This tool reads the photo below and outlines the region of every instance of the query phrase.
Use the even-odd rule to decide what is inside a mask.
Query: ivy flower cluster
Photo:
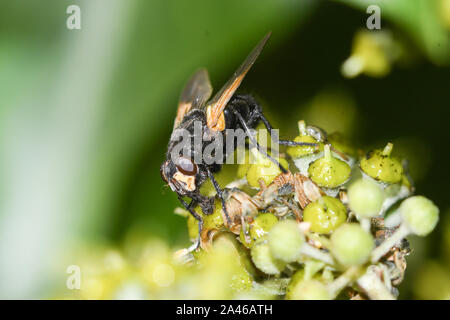
[[[186,217],[189,236],[194,242],[200,235],[201,245],[196,251],[189,246],[176,250],[160,240],[143,239],[126,242],[121,250],[107,250],[103,254],[89,250],[94,258],[84,260],[80,265],[82,276],[80,290],[73,290],[75,298],[86,299],[339,299],[396,299],[406,270],[406,258],[411,251],[406,237],[410,235],[427,236],[435,227],[439,218],[439,211],[432,201],[420,195],[414,195],[414,187],[403,161],[394,156],[394,147],[390,142],[381,148],[364,153],[351,147],[339,134],[327,134],[322,130],[299,121],[299,134],[294,140],[300,142],[311,142],[318,146],[290,146],[278,160],[289,171],[283,172],[270,160],[255,150],[250,150],[258,161],[236,165],[235,178],[223,191],[230,220],[225,218],[220,199],[216,200],[214,213],[204,216],[200,208],[195,209],[204,217],[202,232],[199,236],[197,221],[185,210],[178,208],[174,212]],[[206,188],[203,193],[213,193]]]
[[[225,192],[227,209],[232,221],[227,223],[220,201],[216,200],[216,207],[212,215],[203,215],[204,223],[201,237],[201,249],[191,252],[187,249],[179,250],[176,255],[180,263],[205,270],[208,265],[201,262],[213,255],[217,255],[226,242],[239,259],[226,259],[216,268],[223,270],[238,262],[230,281],[215,289],[233,288],[233,298],[246,297],[285,299],[395,299],[399,293],[397,288],[402,281],[406,270],[406,257],[410,252],[407,236],[411,234],[424,237],[434,229],[439,219],[439,211],[432,201],[423,196],[415,195],[413,183],[409,176],[405,162],[393,155],[393,143],[388,143],[382,148],[365,153],[354,149],[338,134],[328,135],[322,130],[299,121],[299,134],[293,141],[315,143],[318,147],[306,146],[288,147],[286,154],[280,154],[279,162],[289,171],[284,174],[277,165],[255,150],[250,150],[258,160],[255,164],[240,164],[234,181],[228,185]],[[198,237],[197,221],[185,212],[187,219],[189,234],[192,240]]]

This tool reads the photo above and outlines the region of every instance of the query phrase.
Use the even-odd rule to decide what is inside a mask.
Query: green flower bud
[[[311,223],[311,231],[323,234],[329,234],[346,221],[347,216],[345,207],[340,200],[329,196],[324,196],[318,200],[314,202],[309,203],[304,210],[303,215],[303,221]]]
[[[326,286],[321,282],[317,280],[305,280],[297,283],[294,287],[290,289],[289,296],[289,300],[328,300],[332,298]]]
[[[259,180],[262,179],[267,186],[282,172],[280,168],[274,163],[259,152],[257,151],[252,151],[256,159],[257,163],[251,165],[249,169],[247,170],[246,177],[249,185],[255,188],[260,188]],[[284,158],[279,158],[278,161],[284,168],[288,169],[288,163]]]
[[[371,152],[364,158],[361,160],[360,165],[361,170],[369,176],[378,181],[391,184],[396,183],[402,181],[403,173],[403,168],[399,160],[395,158],[390,155],[392,151],[393,145],[392,143],[388,143],[383,151],[378,149]]]
[[[256,267],[260,270],[267,274],[272,275],[279,274],[283,270],[286,265],[286,263],[273,257],[270,250],[268,242],[266,236],[264,236],[257,240],[254,244],[251,249],[251,254],[252,260]]]
[[[278,221],[276,216],[270,213],[260,213],[255,219],[248,227],[249,233],[250,243],[246,242],[244,234],[244,228],[241,228],[240,237],[241,242],[247,247],[250,248],[256,240],[267,234],[274,224],[275,225]]]
[[[374,182],[368,179],[360,179],[355,182],[351,184],[348,190],[349,205],[352,210],[360,217],[365,218],[375,217],[380,211],[383,204],[384,198],[384,194],[382,189]]]
[[[303,245],[305,241],[304,237],[299,228],[297,223],[293,220],[282,220],[273,226],[271,230],[268,235],[269,246],[272,254],[275,258],[279,259],[288,263],[292,262],[299,258],[300,254],[300,250]]]
[[[298,122],[300,135],[294,138],[294,142],[315,143],[319,144],[319,148],[312,146],[295,146],[287,148],[287,153],[294,159],[295,159],[323,151],[323,143],[319,143],[316,139],[308,134],[306,128],[305,122],[302,120]]]
[[[308,171],[309,175],[313,181],[321,187],[331,188],[335,188],[343,184],[349,179],[351,171],[351,167],[347,163],[332,156],[329,145],[325,145],[324,152],[324,157],[317,160],[310,164]]]
[[[405,224],[407,224],[409,230],[413,233],[420,236],[425,236],[429,234],[435,227],[439,219],[439,209],[435,206],[433,202],[426,198],[422,196],[413,196],[403,201],[399,208],[402,217]]]
[[[318,148],[314,146],[292,146],[287,148],[287,153],[294,159],[295,159],[323,151],[323,143],[319,143],[316,139],[311,136],[306,135],[304,136],[299,136],[295,137],[293,141],[297,142],[310,143],[318,143],[319,147]]]
[[[355,266],[363,264],[367,262],[374,247],[374,240],[371,234],[365,231],[359,224],[353,223],[349,224],[347,223],[340,226],[331,236],[331,252],[342,265],[347,266]]]
[[[204,215],[200,207],[196,207],[195,210],[203,219],[203,228],[208,230],[215,229],[220,229],[224,225],[222,217],[222,206],[220,200],[216,199],[215,202],[215,207],[213,213],[209,215]],[[196,239],[198,236],[198,221],[190,214],[187,220],[188,232],[190,239]]]

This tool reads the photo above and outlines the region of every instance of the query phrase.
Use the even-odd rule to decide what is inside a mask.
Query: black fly
[[[270,133],[273,128],[263,114],[261,107],[252,96],[248,95],[235,94],[236,90],[262,50],[270,35],[269,32],[252,51],[231,78],[213,98],[209,100],[212,93],[212,87],[210,83],[208,73],[205,69],[201,69],[194,74],[188,82],[180,97],[177,115],[174,124],[174,129],[184,129],[194,138],[194,124],[200,122],[203,134],[200,153],[211,143],[214,143],[214,136],[220,134],[226,141],[226,129],[241,129],[245,131],[251,144],[280,167],[282,171],[286,173],[286,169],[281,166],[278,161],[271,157],[260,147],[251,132],[261,120]],[[203,161],[198,162],[194,161],[195,146],[193,142],[188,151],[182,154],[177,154],[173,157],[173,150],[181,141],[177,139],[170,139],[166,159],[162,164],[160,169],[162,178],[178,196],[181,203],[199,222],[199,236],[203,225],[202,217],[194,209],[196,205],[200,206],[203,213],[207,215],[213,213],[215,197],[208,197],[200,194],[200,187],[206,180],[210,179],[222,203],[222,207],[228,224],[232,224],[226,208],[223,192],[214,177],[214,173],[218,172],[225,161],[218,163],[207,164]],[[315,145],[304,143],[298,143],[286,140],[279,140],[280,145]],[[192,201],[188,204],[184,199],[186,196]],[[224,151],[223,160],[228,156]],[[195,248],[200,244],[198,238]]]

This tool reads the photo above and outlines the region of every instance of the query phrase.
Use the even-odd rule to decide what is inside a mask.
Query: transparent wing
[[[213,98],[208,104],[208,125],[211,129],[216,126],[228,102],[235,92],[241,83],[245,76],[256,60],[265,45],[271,34],[270,31],[258,44],[251,52],[229,80]]]
[[[180,96],[178,107],[177,115],[174,122],[174,128],[178,126],[181,122],[185,114],[190,110],[194,108],[199,108],[203,106],[208,100],[211,96],[212,92],[212,87],[210,82],[208,73],[206,69],[201,69],[196,72],[192,76],[184,88]]]

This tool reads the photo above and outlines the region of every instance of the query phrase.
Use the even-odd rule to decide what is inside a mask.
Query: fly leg
[[[216,191],[218,196],[221,201],[223,210],[227,221],[228,225],[231,226],[231,219],[226,208],[225,200],[223,195],[223,191],[215,179],[213,174],[209,168],[207,168],[208,175]]]
[[[187,202],[183,200],[181,196],[179,194],[178,198],[179,200],[183,205],[198,222],[198,236],[194,243],[188,248],[188,251],[191,252],[196,250],[200,247],[201,241],[201,234],[203,227],[203,220],[202,218],[193,208],[197,202],[197,201],[193,200],[188,204]]]
[[[232,103],[236,104],[236,106],[242,105],[246,105],[251,110],[250,115],[246,121],[245,121],[247,126],[252,128],[256,126],[256,124],[261,120],[271,136],[273,128],[268,119],[264,115],[261,107],[254,98],[250,95],[238,95],[233,98],[235,99]],[[297,142],[290,140],[278,140],[277,143],[281,145],[290,146],[309,146],[318,147],[318,144],[313,143]],[[231,106],[235,115],[238,108],[233,106]],[[242,124],[244,117],[240,116],[242,117],[238,117]],[[280,165],[270,157],[269,157],[275,164]]]
[[[261,109],[257,108],[254,110],[254,114],[253,116],[261,120],[269,132],[272,133],[273,128],[270,123],[264,115],[260,110]],[[290,140],[280,140],[277,142],[281,145],[292,146],[311,146],[318,147],[318,144],[313,143],[297,142]]]
[[[272,157],[262,148],[260,146],[252,134],[246,122],[242,116],[239,112],[239,111],[234,108],[231,109],[240,122],[245,131],[249,138],[251,145],[257,148],[258,151],[268,158],[275,164],[278,166],[283,173],[286,173],[287,171],[277,160]]]

